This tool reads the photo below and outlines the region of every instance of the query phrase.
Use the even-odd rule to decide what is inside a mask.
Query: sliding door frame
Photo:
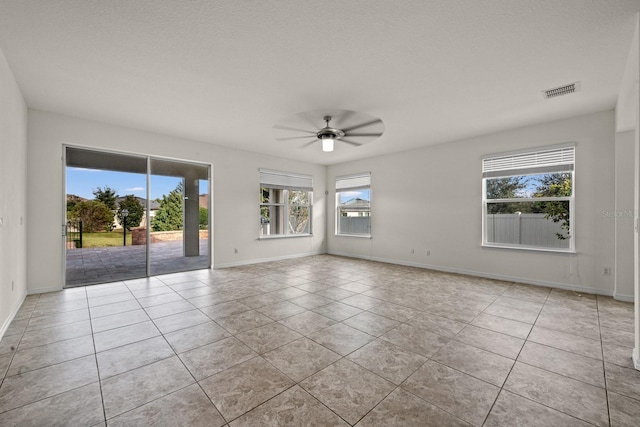
[[[208,200],[207,206],[208,212],[208,224],[207,253],[208,259],[206,268],[213,269],[213,163],[178,158],[114,150],[95,147],[67,144],[63,144],[61,160],[62,166],[62,221],[61,245],[62,253],[62,282],[63,288],[67,288],[66,281],[67,254],[66,239],[67,213],[67,153],[68,149],[90,151],[90,152],[142,158],[146,159],[146,195],[146,202],[145,211],[147,224],[146,225],[146,242],[145,246],[146,260],[146,278],[152,277],[151,264],[151,255],[150,251],[151,245],[150,235],[151,231],[151,211],[150,207],[151,187],[151,174],[152,176],[151,164],[153,160],[159,160],[200,166],[208,168],[207,179],[208,186],[207,190]]]

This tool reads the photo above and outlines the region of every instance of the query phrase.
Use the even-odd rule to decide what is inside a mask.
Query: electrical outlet
[[[238,249],[236,248],[234,248],[234,253],[237,254],[238,253]]]
[[[429,256],[430,256],[431,252],[430,250],[427,250],[426,255]]]
[[[606,277],[607,276],[611,274],[611,270],[610,267],[604,267],[603,273]]]
[[[414,249],[412,248],[411,247],[410,253],[413,254],[415,253]]]

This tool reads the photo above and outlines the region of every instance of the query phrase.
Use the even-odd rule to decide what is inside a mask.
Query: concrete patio
[[[130,246],[68,249],[66,256],[66,287],[110,282],[146,276],[146,245]],[[152,243],[150,248],[151,270],[151,275],[154,275],[208,268],[210,264],[209,260],[207,239],[200,239],[200,256],[188,257],[183,257],[183,241],[177,241]]]

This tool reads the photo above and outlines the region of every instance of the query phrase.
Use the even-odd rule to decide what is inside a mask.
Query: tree
[[[93,193],[95,197],[95,200],[99,201],[105,204],[110,210],[114,211],[117,209],[116,202],[118,196],[115,190],[106,185],[103,189],[99,187],[94,190]]]
[[[533,211],[545,214],[545,219],[550,219],[555,223],[560,223],[562,231],[556,234],[557,238],[561,240],[569,239],[570,235],[570,214],[568,201],[547,201],[543,202],[535,202]],[[556,173],[543,175],[538,179],[538,183],[534,197],[564,197],[571,196],[572,192],[572,187],[571,174],[567,173]]]
[[[72,194],[68,194],[66,198],[66,207],[67,213],[70,213],[73,209],[78,203],[87,200],[79,196]]]
[[[208,209],[204,207],[199,207],[199,228],[202,229],[207,229],[208,225]]]
[[[261,208],[260,206],[261,223],[270,223],[270,207],[262,205],[270,202],[271,196],[271,189],[266,187],[261,187],[260,192],[260,198]]]
[[[152,221],[152,231],[169,231],[182,229],[183,223],[183,184],[181,181],[178,186],[167,195],[163,195],[161,200],[159,200],[160,205],[158,210]]]
[[[133,195],[126,195],[125,198],[120,201],[116,216],[120,224],[124,224],[122,212],[123,209],[127,209],[128,213],[126,220],[126,227],[128,231],[133,227],[138,227],[145,213],[145,209],[138,199]]]
[[[302,233],[307,229],[309,221],[309,193],[306,191],[300,191],[288,190],[289,204],[289,219],[288,223],[290,232],[295,233]]]
[[[486,197],[488,201],[495,199],[504,199],[522,197],[522,192],[526,189],[528,181],[527,176],[511,176],[513,177],[493,178],[486,180]],[[527,207],[520,203],[490,203],[488,206],[488,214],[510,214]]]
[[[74,219],[82,219],[84,231],[89,232],[102,231],[110,229],[113,223],[114,215],[112,211],[102,202],[95,200],[78,202],[68,216]]]
[[[513,198],[518,197],[518,195],[526,186],[526,181],[524,176],[511,176],[513,177],[493,178],[487,179],[486,184],[487,199]]]

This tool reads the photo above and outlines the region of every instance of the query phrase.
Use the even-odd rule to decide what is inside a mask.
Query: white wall
[[[1,50],[0,53],[0,216],[1,220],[0,229],[0,339],[26,296],[26,234],[27,204],[26,200],[27,176],[27,108],[19,88]]]
[[[630,51],[628,56],[620,93],[632,93],[630,103],[618,102],[618,106],[625,110],[626,116],[633,118],[627,122],[630,126],[633,122],[635,136],[634,140],[635,149],[634,156],[635,160],[634,175],[634,206],[636,223],[634,229],[634,337],[635,343],[632,358],[636,369],[640,371],[640,236],[639,232],[640,192],[640,14],[636,14],[636,26]],[[626,76],[633,76],[627,79]]]
[[[635,131],[616,133],[615,140],[615,255],[614,282],[614,298],[633,302],[634,290],[634,169],[635,147]]]
[[[329,167],[327,175],[329,205],[327,223],[329,253],[360,257],[536,284],[569,288],[611,295],[614,288],[613,275],[604,276],[603,267],[614,268],[615,221],[602,215],[602,211],[614,211],[615,176],[614,171],[614,111],[607,111],[498,133],[391,155],[351,162]],[[483,155],[555,144],[576,141],[576,254],[485,248],[481,247],[481,159]],[[334,236],[335,218],[335,176],[368,171],[372,172],[372,239]]]
[[[618,294],[624,298],[633,293],[626,289],[628,272],[625,259],[615,260],[616,219],[602,214],[622,209],[627,204],[625,187],[615,184],[623,177],[627,158],[622,154],[618,161],[623,169],[616,175],[616,148],[626,147],[623,135],[616,141],[613,111],[605,112],[498,133],[391,155],[326,167],[251,153],[29,109],[28,184],[28,202],[31,226],[28,235],[28,291],[35,292],[62,288],[63,255],[61,230],[63,206],[63,183],[62,146],[66,144],[208,162],[213,164],[214,266],[219,267],[324,252],[381,260],[531,283],[571,288],[605,294]],[[577,142],[576,181],[576,255],[486,248],[481,247],[481,157],[486,154],[567,142]],[[314,236],[310,238],[257,240],[257,203],[258,169],[262,168],[310,174],[314,175]],[[333,189],[335,175],[372,171],[372,239],[334,236],[335,193]],[[619,239],[624,240],[624,224],[618,221]],[[325,203],[329,208],[326,223],[329,232],[325,235]],[[615,274],[603,276],[604,267],[610,267]],[[444,224],[436,228],[426,224]],[[325,201],[325,188],[330,191]]]
[[[325,252],[325,199],[326,167],[225,148],[213,145],[99,123],[41,111],[29,110],[28,117],[29,144],[28,151],[28,204],[31,215],[28,237],[28,291],[32,293],[62,288],[63,244],[61,233],[63,221],[63,165],[61,160],[64,144],[167,157],[209,163],[213,164],[213,258],[214,268]],[[259,168],[263,168],[314,175],[313,237],[258,240],[259,212]]]

